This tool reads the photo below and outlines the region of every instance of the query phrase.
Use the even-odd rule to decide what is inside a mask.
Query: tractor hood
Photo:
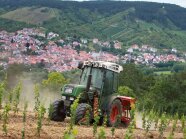
[[[79,96],[79,94],[86,91],[86,85],[72,84],[66,84],[62,89],[62,96],[64,96],[75,97],[75,98]],[[96,89],[97,88],[91,87],[90,86],[90,90],[89,93],[94,92]]]
[[[86,87],[85,85],[71,84],[67,84],[63,86],[65,87],[62,88],[62,95],[67,96],[77,97],[81,92],[85,91]]]

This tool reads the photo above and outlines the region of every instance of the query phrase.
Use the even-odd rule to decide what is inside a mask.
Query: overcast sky
[[[186,0],[123,0],[126,1],[147,1],[154,2],[165,3],[169,3],[179,5],[186,8]]]

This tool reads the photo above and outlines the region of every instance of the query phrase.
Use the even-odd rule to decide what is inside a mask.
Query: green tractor
[[[85,119],[88,110],[90,117],[90,123],[96,114],[100,116],[102,120],[105,115],[107,116],[107,122],[108,126],[114,126],[118,123],[122,122],[127,125],[130,121],[130,114],[131,106],[135,103],[135,99],[130,97],[119,96],[117,92],[118,88],[118,83],[119,73],[124,69],[120,65],[113,63],[109,62],[97,61],[92,62],[87,61],[79,63],[78,68],[82,70],[79,84],[69,84],[65,85],[62,89],[62,99],[58,100],[53,103],[53,111],[50,117],[52,121],[64,121],[65,117],[70,115],[70,108],[74,100],[80,95],[78,106],[76,110],[76,114],[75,121],[76,124],[81,124]]]

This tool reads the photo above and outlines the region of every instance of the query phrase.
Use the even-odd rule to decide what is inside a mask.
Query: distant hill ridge
[[[160,48],[171,48],[175,47],[179,49],[186,49],[185,45],[186,43],[186,9],[176,5],[170,4],[164,4],[148,2],[137,2],[115,1],[99,1],[79,2],[71,1],[49,0],[0,0],[0,29],[4,29],[13,30],[26,26],[42,26],[46,28],[51,31],[54,31],[60,34],[65,35],[73,35],[85,37],[92,38],[96,37],[100,39],[111,40],[117,40],[122,41],[124,46],[128,46],[135,43],[140,44],[148,44],[153,45]],[[8,27],[16,21],[17,26],[13,27]],[[25,14],[18,14],[22,11]],[[34,10],[28,10],[33,8],[34,6]]]

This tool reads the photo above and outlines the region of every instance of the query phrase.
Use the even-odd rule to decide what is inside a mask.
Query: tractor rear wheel
[[[58,122],[64,121],[65,117],[66,119],[66,114],[64,108],[64,101],[62,100],[56,100],[52,105],[52,110],[50,114],[50,120],[55,121],[60,121]]]
[[[90,124],[93,118],[92,119],[93,114],[92,113],[92,109],[90,105],[86,103],[80,103],[77,108],[76,111],[75,124],[83,125]]]
[[[117,99],[113,101],[107,115],[108,117],[108,126],[119,126],[119,125],[121,122],[122,106],[121,101],[118,99]]]

